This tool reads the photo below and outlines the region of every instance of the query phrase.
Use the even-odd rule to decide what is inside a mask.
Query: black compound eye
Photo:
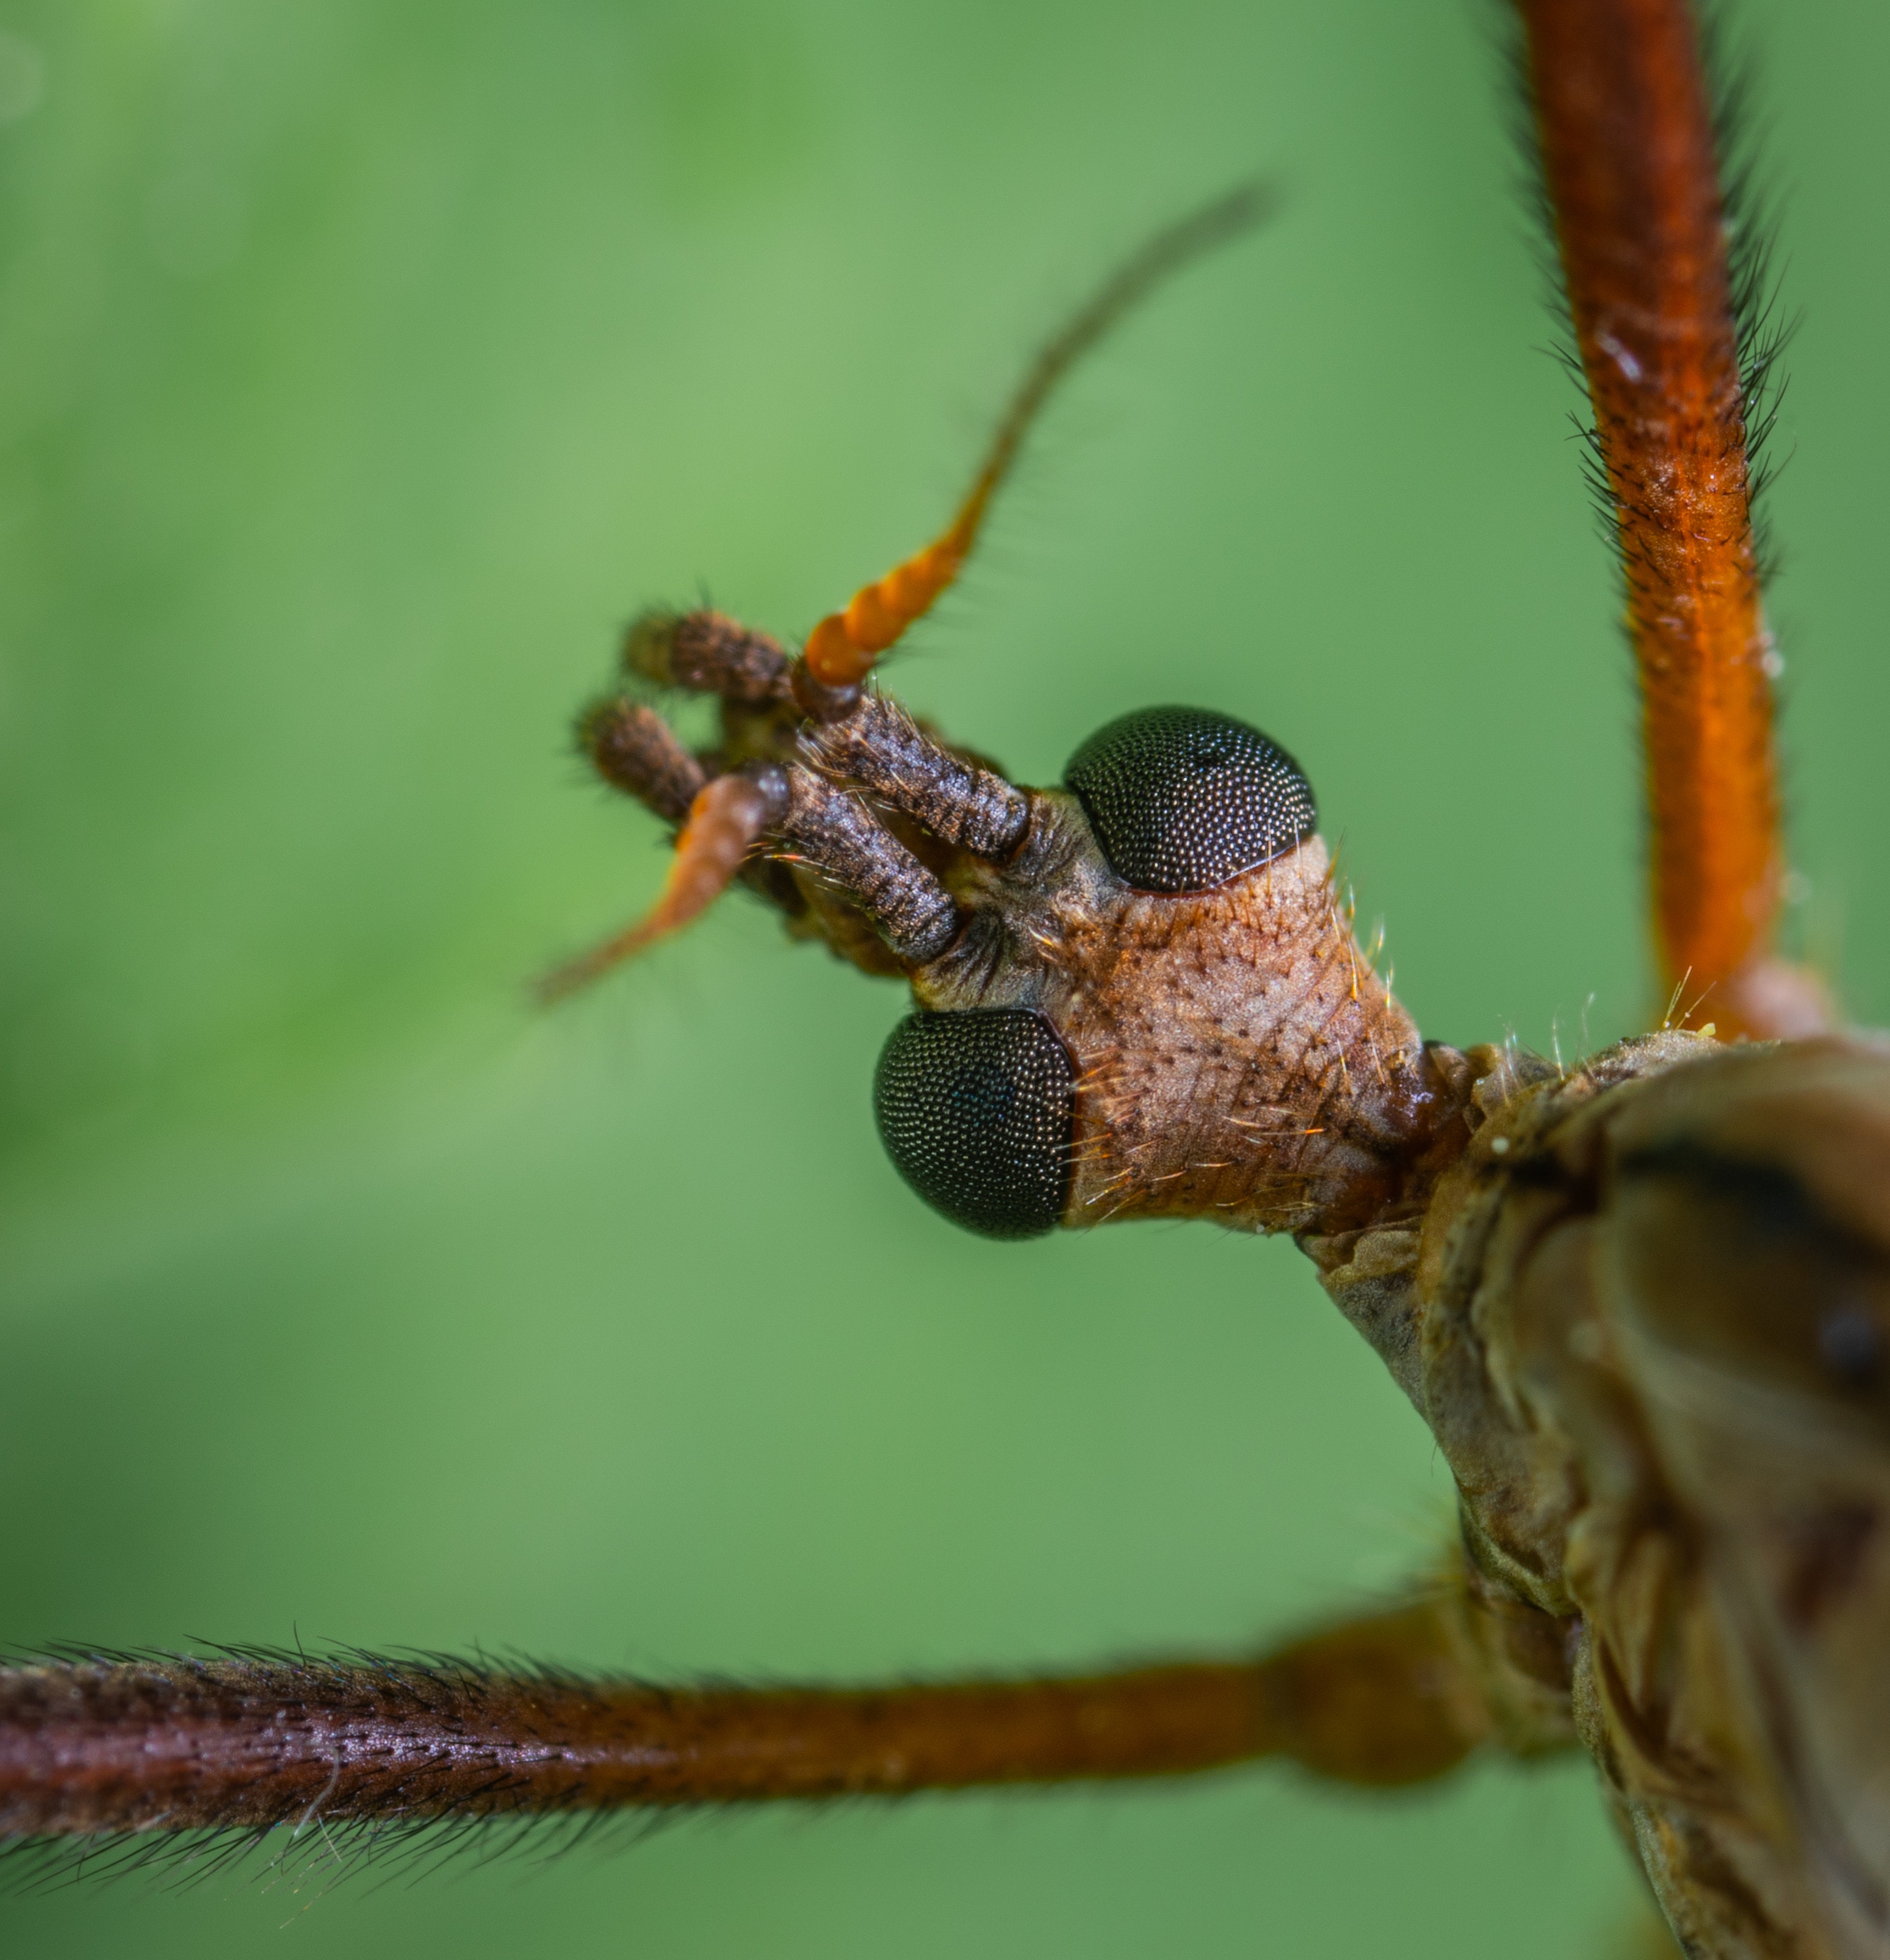
[[[1111,869],[1133,889],[1163,894],[1202,891],[1258,866],[1309,836],[1316,827],[1316,809],[1310,784],[1292,756],[1258,730],[1231,717],[1205,710],[1167,705],[1138,711],[1109,724],[1080,746],[1065,770],[1065,785],[1078,797]]]
[[[1071,1066],[1067,1052],[1046,1021],[1032,1012],[1007,1010],[914,1013],[895,1027],[881,1054],[874,1085],[876,1116],[883,1142],[896,1167],[919,1196],[945,1217],[973,1231],[998,1238],[1023,1238],[1048,1233],[1060,1222],[1068,1192],[1073,1115]]]

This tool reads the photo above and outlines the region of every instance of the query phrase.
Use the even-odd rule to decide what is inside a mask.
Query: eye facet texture
[[[1291,756],[1261,732],[1229,716],[1206,710],[1166,705],[1137,711],[1109,724],[1080,746],[1065,770],[1065,783],[1080,800],[1104,856],[1117,875],[1133,889],[1161,894],[1204,891],[1259,865],[1306,838],[1316,829],[1316,809],[1310,784]]]
[[[1073,1117],[1071,1063],[1067,1052],[1046,1021],[1032,1012],[1005,1010],[915,1013],[896,1026],[882,1052],[874,1082],[876,1117],[883,1144],[895,1166],[918,1195],[953,1222],[988,1236],[1019,1239],[1048,1233],[1059,1223],[1068,1191]]]

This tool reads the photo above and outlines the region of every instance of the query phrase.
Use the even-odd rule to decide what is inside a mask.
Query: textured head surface
[[[1010,862],[966,867],[954,886],[970,920],[958,943],[912,976],[918,1005],[940,1013],[1005,1007],[1039,1015],[1068,1052],[1074,1079],[1073,1167],[1062,1222],[1083,1225],[1128,1216],[1205,1216],[1243,1230],[1335,1229],[1373,1214],[1399,1188],[1404,1156],[1434,1125],[1440,1102],[1414,1023],[1370,969],[1334,896],[1325,848],[1315,836],[1206,892],[1169,895],[1132,889],[1104,856],[1077,797],[1033,792],[1029,835]]]

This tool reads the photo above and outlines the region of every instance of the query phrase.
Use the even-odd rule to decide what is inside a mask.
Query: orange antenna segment
[[[991,500],[1008,473],[1028,429],[1058,382],[1123,316],[1161,282],[1211,251],[1250,231],[1272,214],[1278,199],[1271,186],[1257,182],[1241,186],[1156,234],[1115,272],[1037,357],[1004,413],[969,492],[944,533],[878,581],[857,591],[845,609],[821,619],[807,638],[803,657],[814,679],[830,687],[856,685],[953,582],[975,542]]]
[[[1686,0],[1518,0],[1527,33],[1529,83],[1576,336],[1595,415],[1600,460],[1615,512],[1641,696],[1650,835],[1652,908],[1662,992],[1685,976],[1688,1023],[1714,1020],[1723,1034],[1808,1032],[1823,1020],[1822,994],[1814,978],[1770,957],[1783,870],[1768,634],[1751,517],[1748,405],[1744,399],[1711,107],[1702,69],[1698,24]]]
[[[549,1003],[573,993],[660,938],[685,926],[709,907],[733,882],[749,853],[780,811],[779,799],[752,777],[737,772],[714,779],[695,795],[676,842],[675,853],[663,891],[651,911],[638,922],[552,971],[538,983],[539,999]]]

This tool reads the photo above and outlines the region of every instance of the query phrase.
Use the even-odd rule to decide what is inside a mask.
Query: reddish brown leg
[[[1741,342],[1736,300],[1752,310],[1758,296],[1736,292],[1698,19],[1687,0],[1516,0],[1526,36],[1526,74],[1579,355],[1594,412],[1596,454],[1615,526],[1641,695],[1654,935],[1663,978],[1686,1025],[1715,1023],[1723,1036],[1800,1036],[1824,1026],[1829,1007],[1817,980],[1777,958],[1773,940],[1783,868],[1771,679],[1776,660],[1764,615],[1752,514],[1753,444],[1763,432],[1764,374],[1777,348]]]
[[[1440,1776],[1494,1732],[1456,1598],[1441,1597],[1338,1626],[1251,1661],[1161,1666],[1109,1675],[867,1689],[666,1689],[619,1681],[508,1674],[453,1662],[331,1663],[284,1656],[202,1661],[67,1662],[0,1671],[0,1836],[38,1838],[349,1822],[367,1825],[915,1792],[973,1787],[1176,1776],[1275,1755],[1352,1784],[1387,1788]]]

